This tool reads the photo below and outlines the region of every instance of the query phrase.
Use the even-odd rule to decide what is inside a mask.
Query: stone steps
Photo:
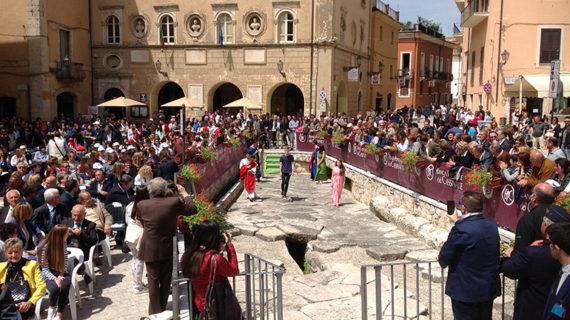
[[[278,176],[279,174],[279,167],[281,154],[267,154],[264,161],[264,172],[263,170],[264,175],[269,176]]]

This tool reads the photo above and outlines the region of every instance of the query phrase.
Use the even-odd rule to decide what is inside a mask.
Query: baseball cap
[[[114,147],[119,146],[121,145],[117,142],[114,142],[112,145]]]
[[[97,162],[93,164],[93,169],[96,170],[103,170],[104,168],[104,167],[101,163]]]
[[[563,207],[556,205],[552,204],[546,209],[546,213],[544,217],[543,221],[548,225],[555,223],[564,222],[570,222],[570,215]]]
[[[94,123],[93,121],[93,125],[100,125],[100,122],[99,121],[95,121]]]
[[[97,149],[98,152],[105,151],[105,148],[101,146],[100,145]]]
[[[111,148],[107,148],[106,151],[106,153],[114,153],[115,151]]]
[[[134,146],[130,145],[125,149],[128,150],[136,149]]]

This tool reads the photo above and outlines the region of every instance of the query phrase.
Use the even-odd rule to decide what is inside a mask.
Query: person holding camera
[[[193,232],[194,238],[191,246],[186,250],[181,259],[182,273],[184,277],[189,278],[195,291],[194,296],[194,303],[204,319],[214,310],[210,310],[210,302],[206,296],[210,285],[217,285],[229,288],[229,282],[226,278],[235,276],[239,274],[239,268],[236,253],[233,245],[231,242],[232,236],[227,233],[221,233],[219,226],[215,220],[204,220]],[[235,296],[226,296],[225,299],[232,299],[232,303],[216,301],[219,304],[223,303],[226,307],[222,316],[218,311],[217,317],[224,319],[234,319],[230,315],[241,316],[241,312]],[[225,248],[228,258],[224,258],[220,253]],[[237,306],[237,310],[227,307],[231,305]],[[231,290],[224,292],[233,292]]]
[[[168,187],[168,183],[162,178],[158,177],[151,180],[147,187],[150,199],[138,202],[136,208],[136,219],[140,221],[143,227],[143,232],[138,253],[138,258],[146,263],[149,294],[149,315],[163,312],[166,308],[169,293],[172,273],[173,238],[177,230],[177,220],[179,215],[194,215],[197,211],[192,198],[181,185],[176,185],[177,193],[172,192]]]
[[[453,312],[455,319],[492,319],[493,300],[501,294],[501,288],[499,274],[499,237],[497,225],[493,219],[482,217],[483,201],[481,195],[475,191],[465,191],[461,198],[461,203],[459,208],[462,212],[461,217],[453,210],[449,210],[450,218],[455,223],[440,251],[438,258],[439,263],[442,268],[448,267],[448,277],[445,292],[451,298]]]

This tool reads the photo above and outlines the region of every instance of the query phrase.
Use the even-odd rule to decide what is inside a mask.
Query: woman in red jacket
[[[206,290],[207,291],[210,281],[210,277],[211,265],[215,260],[216,264],[214,282],[218,283],[226,281],[229,287],[229,282],[226,277],[232,277],[239,274],[238,263],[236,253],[229,234],[220,232],[220,228],[215,220],[204,220],[193,232],[194,238],[192,244],[184,253],[181,260],[182,270],[183,276],[190,279],[195,292],[194,295],[194,301],[200,313],[204,316]],[[225,248],[228,258],[225,258],[219,253]]]

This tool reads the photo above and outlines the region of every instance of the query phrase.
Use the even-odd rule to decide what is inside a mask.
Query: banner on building
[[[428,83],[428,87],[435,87],[435,80],[429,80]]]
[[[405,87],[406,83],[405,78],[403,77],[399,77],[398,79],[399,83],[399,87]]]
[[[358,68],[352,68],[348,71],[347,76],[348,74],[348,82],[358,82],[358,78],[359,74]]]
[[[376,72],[373,72],[371,76],[371,85],[380,85],[380,73]]]

